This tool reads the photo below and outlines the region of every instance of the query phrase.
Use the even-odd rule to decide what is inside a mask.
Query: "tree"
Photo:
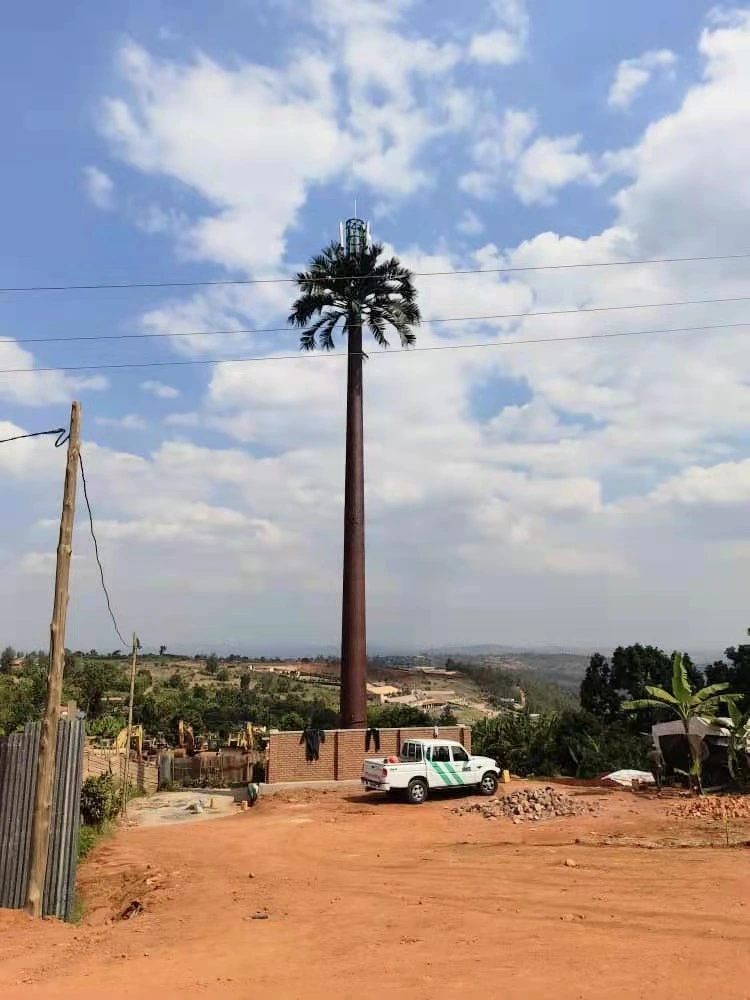
[[[366,669],[364,473],[363,388],[363,324],[367,325],[377,345],[388,348],[386,332],[390,326],[398,333],[402,347],[408,347],[416,341],[412,328],[421,321],[412,274],[395,257],[381,260],[382,244],[367,245],[365,226],[359,219],[347,221],[347,247],[333,243],[310,261],[309,269],[296,275],[296,283],[300,294],[292,306],[289,322],[301,330],[300,348],[310,352],[318,346],[327,351],[335,349],[334,334],[340,324],[347,336],[347,394],[341,672],[341,717],[344,728],[364,727],[367,721]]]
[[[211,653],[206,659],[205,669],[208,674],[216,674],[219,667],[219,663],[217,655],[215,653]]]
[[[124,673],[121,668],[104,660],[88,660],[77,666],[71,677],[71,685],[77,695],[77,699],[89,718],[94,718],[102,713],[104,696],[111,690],[123,690],[128,686]]]
[[[600,653],[595,653],[591,658],[580,686],[580,697],[581,707],[592,715],[603,720],[613,719],[619,715],[621,699],[613,683],[612,672],[609,662]]]
[[[434,725],[434,721],[431,716],[421,709],[415,706],[388,704],[371,708],[369,714],[369,725],[381,728],[425,727]]]
[[[730,668],[723,660],[716,660],[705,668],[705,677],[708,684],[723,682],[729,682],[730,678]]]
[[[671,672],[671,659],[663,650],[653,646],[644,646],[637,643],[630,646],[616,648],[611,658],[611,674],[612,682],[616,690],[625,692],[633,699],[642,698],[647,684],[663,687],[669,684]]]
[[[661,687],[646,685],[647,698],[624,702],[622,708],[627,711],[638,711],[651,708],[667,710],[682,721],[691,759],[690,775],[699,794],[702,794],[701,772],[702,768],[700,738],[690,733],[690,723],[692,719],[707,716],[711,718],[717,711],[722,701],[731,702],[736,696],[728,693],[728,684],[724,682],[714,684],[694,692],[689,682],[686,667],[681,653],[675,651],[672,658],[672,670],[671,693]]]
[[[12,647],[8,646],[7,645],[0,655],[0,672],[5,673],[9,673],[16,657],[16,653]]]
[[[438,725],[448,727],[457,725],[458,720],[455,714],[449,705],[445,705],[442,710],[438,718]]]
[[[160,645],[159,650],[159,657],[163,657],[166,652],[168,646],[164,645]]]

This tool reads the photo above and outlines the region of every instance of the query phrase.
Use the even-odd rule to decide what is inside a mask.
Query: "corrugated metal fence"
[[[27,723],[25,730],[0,741],[0,907],[21,908],[25,901],[29,871],[34,793],[36,784],[41,725],[37,723]],[[48,860],[43,899],[43,915],[69,920],[73,910],[77,858],[82,766],[85,730],[82,712],[78,718],[62,718],[58,721],[53,799]]]

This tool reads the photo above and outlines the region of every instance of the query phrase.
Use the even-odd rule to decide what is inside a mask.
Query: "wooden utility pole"
[[[33,916],[41,917],[49,845],[58,720],[62,693],[66,624],[69,593],[69,582],[80,445],[80,428],[81,408],[78,402],[72,403],[57,557],[52,622],[50,628],[50,651],[46,710],[42,721],[31,835],[30,869],[26,899],[26,911]]]
[[[129,777],[130,744],[133,721],[134,688],[135,682],[137,658],[137,652],[139,643],[136,634],[133,632],[132,641],[132,653],[130,679],[130,691],[129,700],[128,723],[125,752],[125,762],[124,777],[122,785],[122,798],[121,813],[126,814],[127,808]]]

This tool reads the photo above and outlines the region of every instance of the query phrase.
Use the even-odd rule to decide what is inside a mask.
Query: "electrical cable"
[[[370,359],[387,355],[397,356],[438,351],[504,347],[609,339],[678,333],[701,332],[750,327],[750,321],[733,323],[632,331],[619,331],[608,333],[554,337],[545,337],[463,344],[436,345],[428,347],[414,347],[398,351],[380,350],[364,356]],[[347,357],[348,351],[331,352],[228,358],[190,359],[164,361],[107,363],[86,365],[9,369],[0,369],[0,374],[10,374],[56,372],[71,372],[192,366],[289,361],[309,361],[337,357]]]
[[[3,444],[15,441],[49,435],[56,435],[56,439],[54,443],[55,449],[60,447],[68,440],[68,430],[65,428],[56,428],[48,430],[22,434],[0,440],[0,444]]]
[[[89,499],[83,459],[81,450],[79,448],[79,462],[84,498],[88,513],[90,531],[93,542],[95,556],[100,575],[101,584],[105,597],[108,611],[114,627],[115,631],[123,646],[127,648],[128,644],[123,637],[114,614],[112,607],[109,593],[106,585],[102,563],[100,557],[98,543],[94,527],[94,520],[91,505]]]
[[[521,319],[529,317],[540,317],[584,314],[617,311],[742,302],[750,301],[750,296],[735,296],[674,301],[583,307],[555,310],[541,310],[512,313],[449,317],[423,320],[421,325],[467,322],[483,322],[492,320]],[[68,337],[4,338],[18,344],[43,343],[92,342],[176,338],[276,333],[280,332],[299,333],[298,329],[288,325],[283,327],[173,332],[160,332],[136,334],[92,335],[76,335]]]
[[[572,269],[598,268],[715,261],[750,259],[750,252],[732,254],[632,259],[628,260],[539,265],[444,270],[440,271],[410,272],[413,277],[429,277],[477,274],[499,274],[565,270]],[[223,286],[237,286],[265,284],[296,283],[297,276],[284,277],[245,279],[188,280],[184,281],[174,280],[146,282],[121,282],[55,285],[0,286],[0,293],[21,293],[145,289],[180,288]],[[342,275],[335,279],[345,281],[361,279],[369,275]]]

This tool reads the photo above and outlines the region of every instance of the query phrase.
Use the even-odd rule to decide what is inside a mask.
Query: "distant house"
[[[367,691],[368,699],[384,704],[387,700],[391,700],[399,694],[399,689],[393,686],[382,684],[382,685],[367,683]]]

